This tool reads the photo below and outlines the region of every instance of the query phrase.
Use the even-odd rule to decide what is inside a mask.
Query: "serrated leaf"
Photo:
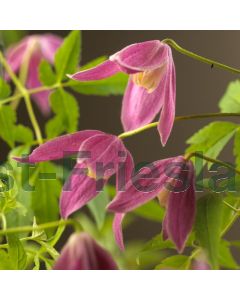
[[[135,214],[146,219],[159,222],[162,222],[164,215],[165,211],[164,210],[156,201],[152,200],[145,204],[134,210],[134,214]]]
[[[77,130],[79,115],[79,107],[76,100],[74,96],[65,91],[60,88],[52,93],[50,97],[50,101],[52,109],[55,114],[55,116],[47,123],[46,127],[46,131],[48,138],[52,138],[57,136],[64,132],[69,133],[75,132]]]
[[[21,241],[18,238],[15,234],[9,234],[7,238],[9,247],[8,250],[10,259],[11,259],[13,266],[14,269],[17,270],[24,270],[26,266],[27,260],[27,256]]]
[[[49,175],[53,178],[56,174],[54,164],[50,163],[41,163],[38,167],[38,175],[34,183],[35,189],[32,193],[32,208],[36,217],[36,223],[40,224],[57,220],[59,215],[58,201],[61,189],[61,183],[56,179],[48,179]],[[46,230],[47,236],[51,236],[54,230]]]
[[[56,77],[55,73],[54,73],[51,65],[46,60],[42,60],[39,67],[39,78],[42,84],[46,86],[50,86],[56,83]]]
[[[225,204],[223,205],[222,216],[222,232],[225,232],[225,230],[228,226],[228,225],[235,217],[236,212],[230,207]],[[239,208],[240,202],[240,198],[239,194],[237,195],[230,193],[229,193],[221,200],[227,203],[236,208]]]
[[[55,67],[57,75],[57,80],[59,83],[62,79],[66,78],[66,74],[70,74],[74,73],[77,69],[78,64],[80,60],[81,42],[81,36],[79,31],[72,31],[64,40],[62,44],[58,49],[55,56]]]
[[[7,98],[10,94],[11,93],[11,89],[8,83],[7,83],[2,79],[4,78],[0,78],[0,100]]]
[[[14,128],[15,130],[16,115],[15,111],[9,106],[0,106],[0,126],[1,130],[0,131],[0,135],[3,140],[8,143],[8,144],[12,149],[14,146],[15,135]]]
[[[235,80],[235,81],[229,83],[229,84],[226,91],[220,100],[219,105],[221,112],[231,113],[236,113],[240,112],[240,82],[239,80]]]
[[[182,255],[175,255],[177,256],[172,256],[165,259],[158,265],[155,268],[155,269],[160,270],[167,269],[184,270],[188,268],[189,262],[189,257]]]
[[[107,192],[105,188],[104,190],[99,193],[94,199],[90,201],[87,205],[91,212],[96,222],[97,226],[99,230],[101,229],[104,223],[106,215],[106,207],[109,202],[109,197]]]
[[[220,243],[221,228],[222,222],[222,213],[223,203],[221,197],[216,193],[212,194],[208,194],[200,198],[197,202],[197,212],[195,225],[195,229],[196,239],[204,250],[206,250],[207,255],[213,269],[218,269],[218,259]]]
[[[159,234],[157,235],[145,244],[142,250],[142,251],[157,250],[170,249],[174,249],[175,247],[173,243],[169,240],[163,240],[162,235],[163,234]]]
[[[34,139],[33,133],[31,129],[30,128],[20,124],[20,125],[15,126],[14,133],[14,140],[18,142],[25,143],[29,143],[33,141]]]

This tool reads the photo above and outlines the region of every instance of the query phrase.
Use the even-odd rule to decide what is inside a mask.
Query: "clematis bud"
[[[94,241],[94,240],[89,234],[85,233],[73,233],[70,237],[66,244],[63,248],[61,252],[60,256],[57,260],[53,268],[55,270],[114,270],[118,269],[117,265],[111,256],[107,251]]]

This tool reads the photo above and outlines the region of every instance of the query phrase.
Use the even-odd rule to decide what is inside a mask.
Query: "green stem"
[[[240,74],[240,69],[237,69],[226,65],[221,63],[207,58],[199,55],[183,48],[179,45],[172,39],[168,38],[167,38],[162,41],[163,42],[174,48],[174,49],[183,54],[194,59],[210,65],[213,67],[215,66],[219,68],[233,73]]]
[[[196,114],[184,116],[179,116],[175,117],[175,122],[178,121],[186,120],[201,119],[209,118],[222,117],[230,117],[228,116],[235,117],[240,117],[240,113],[209,113],[205,114]],[[122,139],[129,137],[144,131],[150,129],[150,128],[154,128],[158,126],[159,122],[154,122],[138,128],[134,130],[128,131],[120,134],[118,137]]]
[[[21,94],[25,100],[26,105],[30,119],[32,123],[33,128],[35,132],[36,137],[39,144],[43,143],[42,142],[42,137],[39,125],[38,124],[36,117],[33,110],[29,94],[27,89],[24,87],[15,74],[12,70],[10,66],[5,59],[2,53],[0,51],[0,62],[3,66],[9,75],[12,80],[15,84],[17,89]]]
[[[42,230],[46,229],[53,228],[63,225],[68,225],[73,226],[77,229],[79,229],[80,224],[78,222],[71,219],[64,220],[62,219],[60,220],[51,222],[38,225],[36,227],[30,226],[14,227],[1,230],[0,231],[0,235],[4,235],[14,233],[19,233],[30,232],[37,229],[38,230]]]

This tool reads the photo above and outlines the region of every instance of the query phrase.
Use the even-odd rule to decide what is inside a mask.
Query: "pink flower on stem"
[[[8,49],[6,54],[7,60],[12,69],[14,73],[21,72],[22,68],[26,68],[25,81],[26,87],[30,89],[36,88],[41,86],[39,79],[38,72],[38,68],[42,59],[46,60],[53,65],[54,61],[54,57],[57,50],[61,44],[63,40],[59,37],[51,34],[45,34],[43,35],[35,35],[27,36],[17,44],[13,46]],[[32,97],[38,106],[42,113],[46,115],[50,113],[49,96],[50,91],[43,91],[38,93],[33,94]],[[6,75],[6,79],[9,79],[8,75]]]
[[[26,158],[14,158],[19,162],[34,163],[60,159],[74,154],[78,154],[77,163],[68,179],[64,185],[60,200],[61,217],[65,218],[85,205],[99,193],[112,175],[116,174],[118,189],[124,189],[124,183],[130,179],[134,166],[133,160],[131,154],[125,147],[122,141],[116,136],[95,130],[86,130],[58,137],[47,142],[37,148]]]
[[[126,72],[129,76],[129,80],[123,100],[121,116],[122,123],[125,131],[132,130],[150,123],[161,110],[158,128],[162,144],[165,145],[171,132],[173,126],[175,114],[176,81],[175,72],[175,68],[173,59],[171,49],[168,45],[157,40],[144,42],[130,45],[111,56],[108,60],[97,66],[88,70],[82,71],[73,75],[69,75],[70,78],[81,81],[100,80],[111,76],[119,72]]]
[[[195,195],[195,178],[194,169],[191,161],[187,161],[181,156],[158,161],[146,166],[139,171],[126,185],[125,192],[118,192],[113,201],[109,204],[108,209],[116,214],[113,226],[116,241],[121,249],[124,248],[121,224],[125,213],[126,214],[157,196],[161,204],[166,207],[166,212],[163,223],[163,238],[172,240],[175,244],[179,252],[183,251],[188,236],[192,229],[195,217],[196,202]]]
[[[62,250],[60,256],[57,260],[53,268],[55,270],[114,270],[118,269],[117,265],[111,256],[107,251],[94,241],[94,240],[89,234],[85,233],[75,233],[70,236],[68,241]]]

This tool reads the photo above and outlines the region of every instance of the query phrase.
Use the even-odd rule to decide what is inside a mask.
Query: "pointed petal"
[[[123,236],[122,227],[122,222],[125,215],[126,214],[120,213],[116,213],[113,222],[113,231],[115,239],[115,240],[117,244],[122,251],[124,251],[125,247],[124,246]]]
[[[168,50],[169,46],[163,43],[158,40],[154,40],[150,41],[144,42],[130,45],[110,57],[110,60],[119,64],[122,70],[129,74],[133,73],[133,71],[138,72],[155,69],[162,65],[168,56]]]
[[[62,250],[60,255],[55,264],[53,268],[55,270],[114,270],[118,269],[116,264],[108,251],[107,251],[94,241],[92,237],[88,234],[83,232],[81,233],[75,233],[71,235],[68,241]]]
[[[49,91],[41,91],[43,92],[36,93],[31,96],[34,101],[39,108],[43,115],[45,116],[49,116],[51,112],[51,109],[49,101],[49,97],[51,92]]]
[[[81,71],[69,76],[72,79],[82,81],[90,81],[99,80],[110,77],[119,72],[120,72],[118,65],[113,62],[112,62],[109,60],[106,61],[95,67],[87,70]]]
[[[162,96],[164,100],[163,106],[160,117],[158,128],[158,129],[163,147],[165,145],[168,139],[172,129],[174,122],[175,114],[176,86],[176,79],[175,68],[174,63],[172,59],[169,59],[169,62],[166,74],[162,81],[161,81],[160,85],[163,90],[163,94]]]
[[[70,152],[77,152],[82,142],[92,136],[102,132],[95,130],[86,130],[80,131],[75,133],[61,136],[51,140],[41,145],[35,149],[29,157],[21,158],[13,158],[20,162],[35,163],[44,161],[61,159],[66,156],[73,154]]]
[[[117,191],[124,191],[126,187],[127,182],[131,179],[132,176],[134,171],[134,162],[131,153],[127,150],[126,149],[126,153],[125,162],[124,160],[123,164],[119,163],[119,167],[116,174],[116,185]]]
[[[23,59],[24,55],[26,52],[28,45],[29,38],[25,38],[19,43],[13,46],[7,50],[6,56],[8,64],[10,65],[13,72],[15,73],[18,71]],[[7,74],[6,73],[6,77],[7,81],[9,79],[9,75]]]
[[[91,158],[87,159],[83,159],[79,158],[77,162],[86,162],[86,163],[96,175],[97,162],[99,166],[102,162],[103,167],[109,164],[109,168],[104,174],[104,176],[108,177],[116,173],[118,166],[119,161],[121,161],[121,157],[119,156],[119,152],[127,152],[125,147],[120,139],[113,135],[103,133],[101,134],[95,135],[88,139],[83,142],[79,150],[80,151],[85,151],[91,153]]]
[[[114,212],[121,213],[125,213],[130,211],[138,207],[157,196],[161,190],[168,177],[165,175],[164,170],[168,163],[172,162],[172,158],[164,160],[157,161],[142,168],[126,185],[126,191],[118,192],[114,199],[108,206],[108,210]]]
[[[162,233],[163,239],[164,241],[168,239],[169,238],[167,230],[167,223],[166,225],[167,221],[166,217],[164,217],[162,224]]]
[[[145,88],[139,86],[133,83],[132,79],[130,77],[128,84],[123,100],[121,115],[121,120],[125,131],[129,131],[138,128],[147,124],[151,122],[159,112],[163,104],[164,100],[164,96],[165,96],[163,92],[160,83],[156,90],[152,93],[148,93]]]
[[[194,181],[194,172],[193,167],[191,162],[188,162],[187,166],[188,166],[189,170],[184,171],[184,175],[187,178],[188,186],[184,191],[180,192],[170,192],[167,209],[166,217],[166,226],[168,235],[175,244],[177,248],[180,253],[183,251],[187,238],[192,229],[194,223],[196,207],[196,201]]]
[[[47,34],[40,36],[40,43],[43,57],[52,64],[54,63],[54,60],[55,54],[58,48],[59,48],[63,41],[63,39],[55,35],[51,34]]]
[[[96,180],[86,175],[88,170],[85,164],[77,164],[67,180],[64,185],[61,196],[60,201],[60,206],[61,216],[66,219],[69,215],[78,210],[82,207],[92,199],[100,192],[96,190]]]

